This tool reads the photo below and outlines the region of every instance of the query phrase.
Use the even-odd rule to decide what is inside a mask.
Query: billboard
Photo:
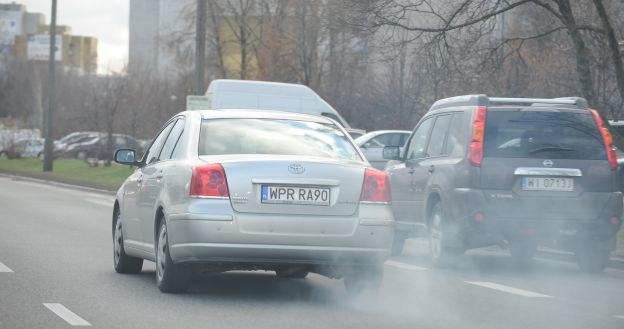
[[[14,11],[0,10],[0,54],[4,54],[11,53],[14,47],[15,43],[15,36],[22,34],[22,19],[23,13],[20,11]]]
[[[48,61],[49,57],[49,50],[50,36],[47,34],[28,34],[27,51],[27,56],[28,60],[43,61]],[[56,35],[55,48],[55,57],[54,55],[56,61],[61,61],[62,55],[62,35]]]

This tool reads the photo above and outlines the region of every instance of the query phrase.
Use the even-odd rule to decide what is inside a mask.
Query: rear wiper
[[[554,146],[550,146],[546,147],[543,147],[534,149],[529,151],[529,154],[533,154],[543,152],[553,151],[558,152],[576,152],[577,150],[569,148],[566,148]]]

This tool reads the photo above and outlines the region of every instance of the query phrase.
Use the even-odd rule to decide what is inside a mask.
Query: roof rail
[[[574,105],[580,109],[588,109],[588,103],[584,98],[576,97],[567,97],[547,99],[539,98],[513,98],[493,97],[489,97],[486,95],[464,95],[443,99],[435,102],[429,110],[433,110],[453,106],[487,106],[495,104],[527,104],[531,106],[558,105]]]

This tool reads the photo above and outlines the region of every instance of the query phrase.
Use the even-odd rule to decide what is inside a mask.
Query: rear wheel
[[[582,271],[589,273],[600,273],[607,267],[609,258],[611,251],[608,247],[602,244],[594,244],[596,245],[584,246],[576,252],[576,256],[577,262]]]
[[[444,217],[442,209],[441,202],[436,202],[432,208],[428,233],[429,231],[429,252],[431,260],[435,266],[445,266],[453,264],[457,261],[457,259],[463,252],[462,248],[452,246],[453,233],[451,225]]]
[[[143,259],[129,256],[125,253],[124,246],[123,237],[122,222],[120,216],[120,212],[117,208],[114,210],[115,222],[115,227],[113,235],[114,251],[114,267],[117,273],[133,274],[140,273],[142,269]]]
[[[359,295],[369,293],[377,293],[381,285],[383,277],[383,265],[374,265],[366,267],[360,267],[354,268],[344,276],[344,284],[347,291],[350,295]]]
[[[185,292],[188,288],[190,277],[190,272],[183,266],[174,264],[171,258],[169,250],[167,227],[165,221],[163,220],[160,227],[158,235],[158,239],[156,247],[156,277],[157,285],[160,291],[166,293],[176,293]]]

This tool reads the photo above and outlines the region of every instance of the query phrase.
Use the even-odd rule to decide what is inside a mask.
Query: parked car
[[[429,237],[430,254],[433,261],[438,264],[451,262],[466,249],[507,243],[514,260],[524,265],[533,255],[538,245],[551,245],[575,252],[581,269],[592,272],[603,270],[616,243],[616,234],[621,225],[622,209],[622,195],[616,184],[617,160],[610,135],[597,111],[589,109],[585,100],[580,98],[550,99],[525,99],[491,98],[484,95],[470,95],[441,100],[435,103],[415,128],[402,155],[397,147],[385,148],[386,158],[397,158],[385,168],[391,179],[394,212],[398,230],[393,249],[394,253],[400,253],[404,239],[421,226]]]
[[[54,145],[55,151],[63,151],[70,145],[76,143],[84,142],[86,139],[94,137],[101,134],[100,133],[91,131],[81,131],[77,132],[74,132],[67,135],[58,140],[54,141]]]
[[[84,141],[69,145],[61,154],[62,157],[79,159],[83,160],[87,158],[96,158],[102,160],[113,157],[112,150],[110,155],[107,150],[107,146],[108,138],[107,134],[99,133],[96,135],[89,135],[84,137]],[[129,148],[138,149],[139,144],[137,142],[133,137],[127,135],[117,134],[113,134],[113,142],[112,149],[114,150],[120,148]]]
[[[370,167],[344,129],[326,118],[285,112],[208,110],[183,112],[170,119],[159,132],[142,160],[137,160],[135,150],[119,149],[114,156],[118,163],[137,166],[136,170],[123,184],[117,193],[113,214],[114,265],[118,273],[140,273],[144,259],[156,262],[156,280],[158,288],[164,292],[180,292],[187,288],[189,277],[193,271],[264,270],[275,271],[279,277],[303,278],[311,271],[333,278],[343,278],[348,292],[378,288],[383,274],[383,264],[390,252],[394,224],[391,207],[388,174]]]
[[[378,169],[384,169],[388,160],[383,158],[383,150],[385,146],[397,146],[402,149],[411,133],[411,131],[401,130],[381,130],[367,133],[355,139],[355,141],[371,165]]]
[[[20,158],[43,157],[44,139],[38,138],[31,138],[29,139],[23,139],[9,145],[7,148],[0,150],[0,157],[13,158]]]

